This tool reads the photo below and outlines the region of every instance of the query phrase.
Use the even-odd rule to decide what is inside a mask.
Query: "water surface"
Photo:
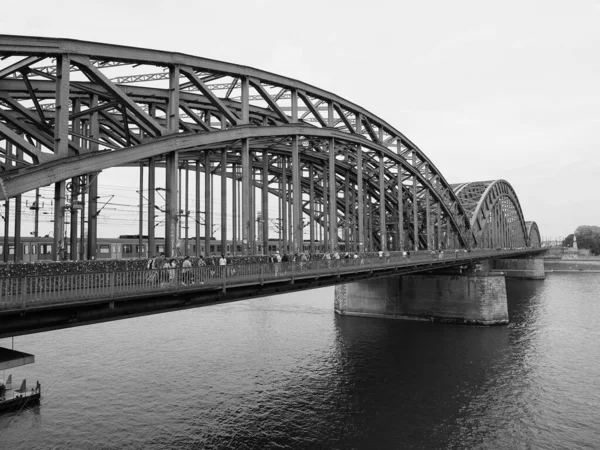
[[[50,332],[15,338],[15,349],[36,354],[36,364],[11,370],[16,383],[25,376],[31,386],[39,378],[44,393],[39,406],[0,416],[0,449],[230,449],[330,448],[337,449],[407,448],[558,449],[598,448],[600,440],[600,274],[551,274],[543,281],[507,281],[510,322],[509,326],[483,327],[339,316],[333,313],[333,291],[328,289],[219,305]],[[0,345],[11,347],[11,339],[3,339]]]

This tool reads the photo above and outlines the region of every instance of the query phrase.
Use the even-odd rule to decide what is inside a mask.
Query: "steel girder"
[[[7,172],[3,178],[5,191],[12,195],[28,191],[37,187],[90,172],[97,172],[111,167],[131,164],[143,159],[179,150],[181,159],[193,160],[198,158],[198,154],[210,150],[215,151],[227,146],[234,153],[243,138],[253,138],[253,150],[260,151],[269,146],[271,154],[290,154],[289,146],[284,142],[274,145],[272,139],[279,137],[287,138],[292,135],[315,138],[327,138],[334,136],[338,144],[352,150],[363,142],[365,155],[372,148],[387,154],[387,149],[379,147],[372,143],[366,142],[359,136],[345,135],[336,130],[320,129],[299,124],[295,125],[274,127],[240,127],[204,134],[181,134],[154,139],[146,143],[113,151],[88,153],[58,160],[42,165],[34,165],[15,171]],[[435,201],[441,204],[444,200],[435,189],[433,182],[411,166],[407,165],[402,167],[407,173],[402,178],[417,177],[418,199],[421,200],[428,188]],[[397,173],[384,169],[385,185],[385,208],[393,214],[398,189],[395,180]],[[379,179],[374,178],[375,169],[369,172],[371,161],[367,155],[364,163],[366,178],[363,189],[374,199],[380,195]],[[357,184],[357,174],[351,171],[354,167],[353,156],[347,161],[336,161],[337,175],[348,173],[348,179],[338,179],[336,192],[343,183]],[[307,151],[302,154],[302,160],[323,165],[329,155],[317,145],[313,145],[311,152]],[[401,166],[402,159],[390,153],[390,160]],[[341,211],[345,199],[337,197],[336,203]],[[452,210],[444,206],[444,212],[453,220]],[[407,187],[403,186],[404,197],[408,197]],[[281,173],[277,168],[271,168],[273,174]],[[233,158],[231,162],[239,163],[239,158]],[[292,170],[288,168],[288,174],[292,175]],[[303,180],[303,185],[307,186],[307,181]],[[266,137],[266,141],[260,140]]]
[[[539,248],[542,246],[541,241],[541,235],[538,227],[536,222],[532,221],[527,221],[526,223],[529,239],[529,247],[535,248]]]
[[[491,181],[470,182],[453,185],[454,191],[467,211],[471,214],[471,226],[480,248],[511,247],[521,247],[530,246],[530,232],[524,219],[521,207],[517,196],[511,185],[506,180],[489,180]]]
[[[133,164],[173,152],[179,160],[193,161],[202,159],[201,153],[223,151],[226,164],[242,166],[244,148],[249,148],[251,161],[244,162],[247,171],[256,165],[265,168],[264,158],[254,156],[266,150],[267,160],[288,167],[284,170],[269,166],[271,181],[282,185],[283,177],[292,180],[295,187],[301,187],[302,214],[309,213],[311,200],[320,203],[320,212],[311,214],[311,218],[328,224],[333,246],[338,236],[337,227],[344,225],[346,234],[350,221],[359,231],[359,239],[369,239],[372,247],[386,245],[387,234],[395,223],[400,239],[410,238],[415,248],[430,248],[455,235],[458,247],[470,247],[478,244],[470,214],[442,175],[422,151],[395,128],[363,108],[333,94],[302,82],[249,67],[176,53],[70,40],[2,35],[0,39],[0,56],[6,60],[0,67],[0,137],[12,145],[0,145],[0,162],[3,172],[0,194],[5,199],[39,186],[115,166]],[[63,137],[68,128],[67,152],[57,153],[55,144],[59,131]],[[67,61],[68,69],[61,78],[56,61]],[[268,189],[282,197],[285,192],[266,183]],[[156,68],[170,69],[156,75]],[[308,180],[309,166],[315,180]],[[255,186],[262,185],[253,178],[249,181]],[[345,196],[353,198],[351,209]],[[220,90],[226,91],[221,97],[215,93]]]

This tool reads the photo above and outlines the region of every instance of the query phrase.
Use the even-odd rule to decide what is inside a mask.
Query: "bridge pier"
[[[335,312],[341,315],[347,315],[402,319],[422,320],[453,323],[492,325],[508,323],[508,312],[505,279],[503,273],[478,271],[456,274],[419,274],[394,276],[339,285],[335,288]]]
[[[545,279],[544,262],[542,258],[523,258],[521,259],[501,259],[487,260],[483,261],[481,266],[482,270],[497,272],[503,272],[506,278],[525,279]]]

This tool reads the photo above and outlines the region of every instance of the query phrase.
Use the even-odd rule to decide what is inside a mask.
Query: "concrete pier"
[[[508,323],[508,313],[505,280],[503,274],[496,272],[484,272],[478,271],[459,274],[421,274],[398,276],[363,281],[336,286],[335,293],[335,310],[337,314],[348,315],[461,323],[491,325]]]
[[[545,279],[544,260],[541,258],[524,258],[520,259],[497,259],[484,261],[482,265],[483,270],[498,271],[503,272],[506,278],[527,279]]]

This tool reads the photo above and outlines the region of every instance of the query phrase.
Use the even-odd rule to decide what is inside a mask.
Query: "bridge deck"
[[[526,256],[544,250],[538,249],[433,253],[429,254],[414,254],[409,257],[395,256],[390,257],[308,261],[273,264],[255,264],[195,267],[184,274],[181,268],[171,269],[12,278],[0,278],[0,337],[71,326],[138,315],[221,302],[314,288],[362,279],[395,274],[420,272],[465,264],[484,259]]]

